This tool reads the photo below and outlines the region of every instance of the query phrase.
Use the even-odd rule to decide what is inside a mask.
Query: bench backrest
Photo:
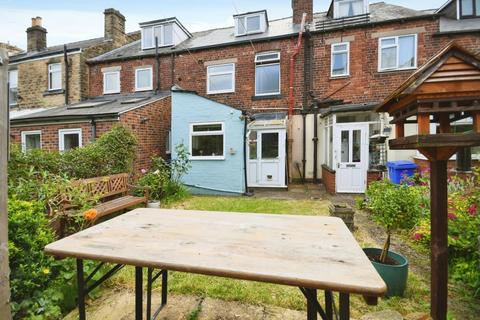
[[[79,188],[83,191],[89,193],[93,196],[99,197],[100,199],[122,194],[128,193],[128,173],[122,173],[108,176],[91,178],[87,179],[77,180],[73,183],[74,186]]]

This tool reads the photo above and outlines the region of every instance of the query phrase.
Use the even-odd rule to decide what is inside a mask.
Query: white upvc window
[[[170,129],[167,133],[166,144],[166,154],[171,154],[172,138],[171,130]]]
[[[379,38],[379,71],[402,70],[417,68],[417,34],[407,35]]]
[[[108,71],[103,73],[103,88],[104,94],[107,94],[120,93],[120,71]]]
[[[9,106],[14,106],[18,105],[18,70],[12,70],[8,72],[9,84]]]
[[[458,0],[458,15],[460,19],[471,18],[476,18],[480,17],[480,0]]]
[[[152,90],[153,88],[153,74],[152,67],[148,67],[144,68],[139,68],[135,70],[135,90],[138,91],[143,91]]]
[[[331,44],[331,76],[336,77],[349,76],[349,71],[350,62],[349,64],[350,55],[349,50],[350,52],[350,45],[348,41],[343,43]]]
[[[335,19],[339,18],[350,17],[364,14],[368,13],[368,0],[334,0],[334,17]]]
[[[48,64],[48,89],[49,91],[56,90],[60,90],[62,87],[62,73],[61,75],[62,70],[61,63],[56,63],[52,64]]]
[[[155,47],[155,38],[158,38],[158,47],[165,46],[170,46],[174,44],[174,37],[173,33],[174,31],[172,22],[168,24],[158,25],[154,26],[142,27],[142,39],[141,41],[142,45],[142,49],[150,49]]]
[[[60,129],[58,134],[59,136],[59,151],[65,151],[76,148],[82,147],[82,129],[80,128],[77,128],[73,129]]]
[[[267,52],[257,54],[255,58],[256,69],[255,76],[255,95],[258,96],[279,95],[281,91],[280,87],[281,82],[280,71],[280,52]]]
[[[224,122],[212,122],[210,123],[202,123],[190,124],[190,159],[195,160],[225,160],[225,139]]]
[[[248,14],[237,16],[235,18],[235,35],[238,36],[265,32],[267,24],[265,12],[257,12],[255,13]]]
[[[22,131],[21,134],[21,141],[22,151],[25,152],[36,149],[41,149],[42,147],[41,134],[41,130],[36,130],[34,131]]]
[[[207,67],[207,94],[230,93],[235,92],[235,63],[229,63],[227,64],[212,65]]]

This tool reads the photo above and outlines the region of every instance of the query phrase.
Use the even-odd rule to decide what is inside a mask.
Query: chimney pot
[[[46,49],[47,45],[46,38],[47,30],[42,27],[42,18],[38,16],[31,19],[32,23],[31,27],[26,30],[27,36],[27,52],[36,51],[40,51]]]

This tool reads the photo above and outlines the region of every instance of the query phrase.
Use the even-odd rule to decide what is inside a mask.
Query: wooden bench
[[[142,204],[146,205],[148,202],[148,189],[144,187],[146,196],[142,197],[131,195],[131,192],[134,187],[127,182],[129,178],[127,172],[119,174],[101,177],[97,177],[88,179],[77,180],[72,183],[73,187],[78,188],[83,192],[89,194],[93,198],[98,198],[101,202],[93,208],[97,211],[97,215],[93,221],[111,214]],[[74,207],[71,194],[66,194],[63,203],[63,208],[64,212],[71,211]]]

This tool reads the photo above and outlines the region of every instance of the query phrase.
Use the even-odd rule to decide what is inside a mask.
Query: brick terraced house
[[[332,0],[328,12],[313,13],[313,0],[292,0],[292,17],[269,21],[267,10],[234,15],[235,26],[190,33],[175,17],[140,23],[142,38],[88,60],[89,70],[88,94],[94,101],[147,94],[154,96],[171,89],[171,119],[148,131],[160,145],[171,141],[173,158],[176,144],[185,144],[190,152],[192,167],[184,182],[197,192],[242,194],[252,187],[271,187],[284,188],[294,179],[323,181],[329,192],[363,193],[368,181],[380,177],[387,160],[401,159],[422,162],[422,157],[414,152],[391,152],[385,148],[392,132],[387,115],[373,113],[374,108],[416,70],[452,41],[474,54],[480,54],[479,12],[471,0],[449,1],[439,9],[419,11],[382,2],[369,4],[368,0]],[[460,130],[470,130],[471,121],[467,120],[455,126]],[[15,125],[17,142],[21,139],[22,130]],[[171,127],[171,138],[165,128]],[[407,125],[405,131],[414,130]]]

